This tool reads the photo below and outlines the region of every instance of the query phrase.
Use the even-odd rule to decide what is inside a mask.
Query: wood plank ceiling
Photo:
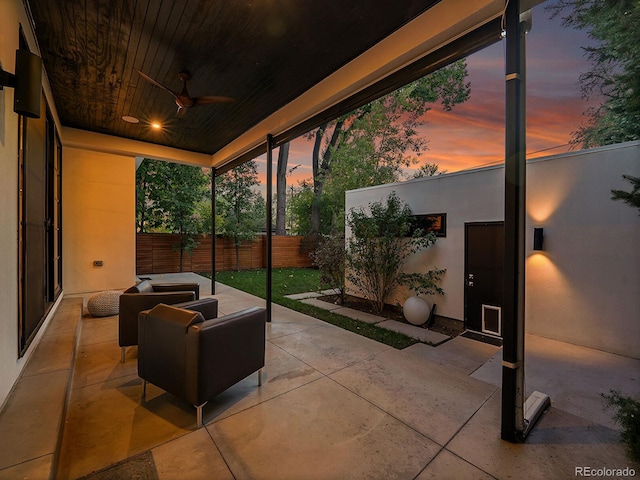
[[[37,0],[30,5],[46,72],[50,82],[61,122],[65,126],[164,145],[195,152],[213,154],[231,141],[396,30],[434,5],[438,0],[296,0],[243,0],[221,1],[191,0]],[[193,76],[187,87],[191,96],[216,95],[233,97],[236,102],[200,106],[190,109],[180,118],[176,118],[176,106],[171,95],[141,78],[134,69],[140,70],[173,90],[180,91],[182,86],[177,73],[187,70]],[[166,126],[161,132],[150,129],[149,122],[159,120]],[[121,120],[124,115],[140,118],[141,123],[131,124]]]

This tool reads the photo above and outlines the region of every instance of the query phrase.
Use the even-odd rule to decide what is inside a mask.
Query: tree
[[[572,144],[588,148],[640,139],[640,48],[640,30],[638,26],[640,19],[640,3],[636,0],[601,1],[587,0],[561,0],[550,8],[554,16],[565,14],[562,19],[563,25],[586,31],[589,37],[597,41],[597,46],[584,47],[587,57],[593,64],[593,68],[580,76],[579,80],[582,90],[583,97],[588,98],[595,93],[601,95],[604,100],[600,105],[587,109],[587,122],[573,134]],[[635,186],[631,192],[612,190],[613,200],[622,200],[633,206],[638,206],[638,179],[630,176],[622,176]]]
[[[293,192],[290,199],[290,203],[289,214],[295,229],[296,234],[315,236],[309,234],[312,232],[311,219],[312,206],[315,200],[318,202],[318,208],[320,215],[319,225],[321,228],[320,235],[329,234],[328,227],[332,224],[331,213],[326,196],[321,196],[318,201],[315,196],[312,183],[307,180],[303,180]]]
[[[311,234],[332,231],[334,226],[321,228],[321,197],[326,194],[331,200],[327,203],[333,210],[329,217],[336,220],[337,225],[343,224],[344,206],[344,194],[346,190],[395,181],[402,179],[402,169],[415,161],[415,156],[427,149],[426,140],[419,135],[418,128],[422,123],[422,116],[438,101],[444,110],[450,110],[455,104],[467,101],[469,94],[469,83],[464,83],[467,75],[465,61],[461,60],[422,78],[318,128],[306,136],[315,142],[312,155],[314,197],[311,207]]]
[[[164,182],[164,188],[159,188],[155,191],[160,194],[155,200],[158,206],[165,214],[164,223],[172,233],[179,233],[179,242],[173,247],[180,251],[180,271],[183,272],[183,261],[185,253],[190,253],[198,244],[195,237],[201,233],[199,218],[196,214],[196,206],[206,195],[207,177],[201,168],[173,163],[167,163],[167,167],[164,173],[159,179]]]
[[[145,159],[136,172],[137,184],[137,195],[136,215],[138,227],[138,231],[145,232],[149,227],[179,234],[179,242],[173,247],[180,252],[180,271],[183,271],[184,254],[192,251],[198,244],[195,237],[202,232],[200,219],[196,212],[198,203],[206,197],[208,179],[202,168],[155,160]]]
[[[234,242],[236,257],[236,271],[240,270],[239,250],[242,241],[253,238],[265,224],[266,213],[265,208],[265,202],[262,196],[252,188],[259,185],[256,162],[252,160],[243,164],[216,178],[216,210],[220,217],[220,221],[218,225],[218,233],[232,237]]]
[[[317,235],[321,230],[321,207],[324,184],[331,169],[332,156],[337,144],[344,122],[344,117],[336,121],[333,125],[333,130],[326,145],[323,145],[329,124],[327,122],[308,135],[314,137],[314,145],[312,153],[313,195],[311,206],[310,215],[310,235]]]
[[[351,234],[346,252],[347,278],[371,303],[374,309],[379,313],[383,311],[387,298],[394,288],[406,282],[420,293],[443,293],[437,284],[444,270],[435,269],[423,274],[404,274],[401,269],[409,256],[434,244],[437,239],[432,232],[426,233],[418,228],[409,237],[411,212],[410,207],[399,199],[393,191],[384,202],[373,202],[368,205],[368,213],[363,209],[351,209],[348,219]]]
[[[583,47],[586,56],[593,64],[593,68],[579,77],[583,97],[588,98],[595,94],[602,96],[603,100],[601,104],[586,111],[587,122],[574,132],[572,143],[586,148],[640,139],[640,48],[640,30],[637,26],[640,22],[640,3],[636,0],[560,0],[549,8],[554,16],[563,15],[562,20],[563,25],[586,31],[589,37],[597,42],[596,46]]]
[[[440,170],[439,165],[435,164],[428,163],[421,165],[421,166],[409,179],[414,179],[427,177],[431,177],[443,174],[447,172],[447,170]]]
[[[288,228],[291,235],[299,235],[300,230],[298,220],[295,214],[294,202],[298,193],[302,188],[299,186],[290,185],[287,187],[286,200],[285,216],[288,223]],[[302,165],[299,164],[292,167],[287,170],[287,175],[290,175]],[[302,181],[298,183],[301,185]]]
[[[144,159],[136,171],[136,231],[140,233],[144,233],[157,228],[162,228],[164,220],[164,214],[158,207],[154,200],[159,195],[155,190],[159,188],[163,188],[162,182],[159,181],[167,164],[164,162],[148,159]]]
[[[633,187],[631,192],[627,192],[622,190],[612,190],[612,200],[620,200],[635,208],[638,208],[640,211],[640,177],[636,177],[629,175],[623,175],[623,178],[627,181],[632,184]]]
[[[276,235],[286,235],[286,198],[287,194],[286,189],[287,186],[286,181],[287,167],[290,143],[288,142],[280,146],[278,155],[277,168],[276,195]]]

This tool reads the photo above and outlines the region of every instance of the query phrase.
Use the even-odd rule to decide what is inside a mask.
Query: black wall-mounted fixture
[[[41,94],[42,72],[42,62],[41,58],[24,49],[16,49],[15,75],[7,72],[0,68],[0,91],[5,87],[11,87],[15,89],[14,100],[14,112],[32,118],[40,118]]]
[[[544,229],[542,228],[534,228],[533,245],[533,250],[540,251],[544,250],[543,249],[544,235]]]

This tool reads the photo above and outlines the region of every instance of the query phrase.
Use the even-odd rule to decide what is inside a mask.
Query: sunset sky
[[[579,75],[590,68],[581,47],[590,43],[585,33],[561,26],[559,18],[552,20],[542,4],[533,10],[533,29],[527,35],[527,157],[531,158],[566,152],[573,132],[583,120],[583,113],[589,105],[581,97],[578,81]],[[467,58],[471,95],[468,101],[455,107],[451,112],[444,112],[437,105],[425,115],[421,134],[428,140],[429,149],[419,159],[424,163],[437,163],[441,169],[449,172],[502,162],[504,155],[504,42],[500,42]],[[311,178],[311,142],[301,138],[292,142],[290,149],[289,168],[300,165],[287,179],[288,185],[297,185],[300,180]],[[264,180],[265,169],[264,158],[259,158],[260,176]]]

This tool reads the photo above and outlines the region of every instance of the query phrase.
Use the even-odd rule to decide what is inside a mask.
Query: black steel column
[[[502,398],[502,413],[501,438],[512,442],[521,441],[525,432],[524,411],[524,292],[525,273],[524,268],[525,186],[526,131],[525,122],[525,29],[520,23],[520,0],[509,0],[505,13],[506,27],[506,81],[505,142],[505,224],[503,329]]]
[[[216,171],[215,167],[212,167],[211,172],[211,210],[212,220],[211,243],[211,294],[215,296],[216,268]]]
[[[267,262],[266,283],[266,298],[267,322],[271,322],[272,316],[272,224],[273,182],[272,175],[273,157],[272,153],[273,145],[273,135],[267,134],[267,170],[266,179],[267,183],[266,196],[266,224],[267,232],[266,258]]]

